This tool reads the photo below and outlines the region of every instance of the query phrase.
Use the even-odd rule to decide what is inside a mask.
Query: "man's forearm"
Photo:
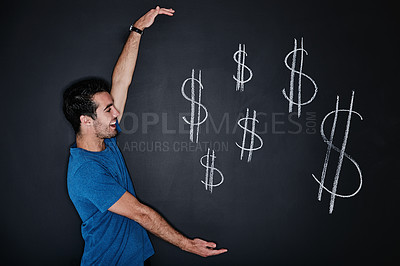
[[[180,248],[185,251],[199,255],[204,257],[221,254],[222,253],[227,252],[227,249],[223,249],[215,250],[216,244],[212,242],[208,242],[198,238],[190,239],[184,236],[167,223],[167,221],[159,214],[148,206],[141,204],[141,208],[143,213],[142,217],[138,218],[136,216],[136,221],[149,231],[164,240]]]
[[[133,195],[126,191],[121,197],[114,205],[108,209],[113,212],[126,217],[135,221],[141,225],[146,229],[155,235],[170,243],[179,247],[180,248],[188,251],[188,247],[190,247],[190,240],[181,234],[177,231],[170,225],[167,222],[163,217],[154,210],[146,205],[139,202]]]
[[[198,238],[190,239],[184,236],[177,231],[170,225],[167,222],[163,217],[151,208],[139,202],[133,195],[128,192],[125,192],[118,201],[111,206],[108,210],[117,214],[124,216],[137,222],[150,232],[170,243],[177,246],[183,250],[206,257],[207,256],[215,255],[223,253],[227,251],[226,249],[215,250],[216,244],[212,242],[208,242]]]
[[[123,113],[127,97],[128,89],[131,83],[136,63],[141,35],[135,32],[131,32],[118,60],[114,69],[112,77],[112,81],[111,94],[114,100],[114,105],[120,113],[118,120],[120,121]]]
[[[186,251],[190,251],[190,242],[191,240],[184,236],[173,228],[163,217],[151,208],[147,206],[142,204],[142,209],[144,214],[136,221],[140,224],[146,229],[155,235],[168,242]]]

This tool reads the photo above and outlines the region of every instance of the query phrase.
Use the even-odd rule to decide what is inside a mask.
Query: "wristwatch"
[[[132,32],[133,31],[139,33],[141,36],[143,33],[143,31],[133,26],[133,24],[131,25],[129,30]]]

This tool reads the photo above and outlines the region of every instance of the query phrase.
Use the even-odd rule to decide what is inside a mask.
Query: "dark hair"
[[[74,82],[74,83],[65,89],[63,96],[63,111],[66,118],[71,124],[76,134],[80,133],[80,116],[83,115],[89,116],[94,119],[97,118],[96,114],[97,104],[93,101],[93,97],[96,93],[103,92],[110,92],[110,86],[108,82],[103,79],[99,78],[86,78]]]

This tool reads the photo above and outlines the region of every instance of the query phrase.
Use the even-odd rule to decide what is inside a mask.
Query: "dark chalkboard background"
[[[74,79],[96,75],[110,80],[112,70],[128,34],[127,30],[131,23],[157,4],[176,9],[175,17],[158,17],[156,23],[143,34],[136,71],[126,106],[126,116],[121,125],[124,131],[118,139],[140,200],[156,209],[174,226],[189,237],[200,237],[217,242],[219,247],[229,248],[229,253],[206,259],[183,252],[151,235],[156,254],[151,258],[151,265],[357,265],[369,263],[377,265],[392,265],[399,262],[399,188],[397,139],[399,129],[398,100],[394,94],[397,89],[398,37],[398,15],[393,6],[377,1],[352,2],[300,1],[21,1],[9,2],[1,8],[2,133],[1,186],[2,217],[0,223],[2,264],[47,265],[78,265],[84,247],[80,232],[80,220],[68,196],[66,186],[66,171],[69,145],[74,141],[74,135],[61,110],[61,92]],[[321,202],[317,200],[318,186],[310,174],[320,175],[327,148],[319,133],[320,122],[335,106],[336,96],[340,95],[340,108],[349,108],[352,89],[355,93],[354,110],[363,115],[363,120],[353,117],[346,151],[359,163],[363,174],[363,187],[355,197],[347,199],[336,198],[334,212],[329,214],[329,193],[324,193]],[[226,145],[224,150],[216,151],[216,167],[224,173],[225,181],[210,194],[200,182],[204,179],[205,170],[198,161],[207,151],[182,150],[189,143],[188,126],[179,129],[183,124],[181,116],[190,112],[190,104],[181,95],[181,83],[191,75],[191,69],[201,70],[204,88],[202,103],[207,107],[215,126],[223,125],[220,131],[213,129],[211,120],[200,128],[200,141]],[[316,81],[319,91],[314,101],[303,108],[300,119],[288,114],[288,104],[280,92],[289,86],[290,72],[282,61],[293,48],[293,40],[303,38],[308,55],[304,60],[303,71]],[[254,152],[252,162],[240,161],[240,151],[234,143],[241,141],[242,130],[236,126],[237,120],[247,109],[258,111],[260,123],[256,126],[264,142],[263,149]],[[231,57],[243,42],[248,53],[246,64],[252,69],[254,76],[241,94],[235,91],[236,64]],[[338,193],[352,194],[359,184],[358,175],[351,162],[345,158],[339,181]],[[330,190],[339,153],[332,152],[326,185]],[[346,116],[340,115],[334,143],[340,147],[343,138]],[[313,93],[310,81],[303,79],[304,100]],[[330,134],[331,116],[324,132]],[[162,150],[151,148],[161,143]]]

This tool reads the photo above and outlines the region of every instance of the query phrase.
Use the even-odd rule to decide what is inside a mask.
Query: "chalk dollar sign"
[[[259,135],[255,133],[255,126],[256,122],[259,123],[259,122],[256,118],[256,112],[254,109],[253,114],[253,118],[249,117],[249,110],[247,107],[246,116],[246,117],[239,119],[237,123],[244,131],[243,134],[242,145],[235,143],[241,150],[241,155],[240,159],[242,160],[244,152],[244,151],[248,151],[248,160],[246,161],[250,162],[252,158],[252,155],[253,151],[261,149],[263,145],[263,141]],[[250,137],[250,144],[249,148],[246,148],[246,136],[247,132],[249,132],[251,136]],[[258,147],[254,147],[254,137],[255,137],[259,140],[260,144]],[[248,120],[252,120],[252,127],[250,131],[247,127],[248,125]],[[241,124],[242,121],[244,121],[244,125]]]
[[[335,197],[339,197],[346,198],[352,197],[357,194],[360,190],[362,185],[362,176],[360,167],[357,163],[350,155],[345,152],[346,147],[349,133],[350,125],[352,114],[356,114],[361,120],[363,120],[362,116],[357,112],[353,110],[354,91],[353,91],[350,105],[350,109],[339,109],[339,96],[337,96],[336,109],[327,114],[322,121],[320,130],[322,138],[327,145],[327,150],[326,154],[320,182],[313,173],[312,176],[320,186],[318,196],[318,200],[321,201],[322,191],[326,190],[331,196],[329,212],[331,214],[333,212]],[[348,159],[353,163],[357,170],[359,175],[360,183],[358,189],[354,193],[347,195],[342,195],[337,193],[337,188],[342,165],[344,157]],[[331,149],[336,150],[339,154],[339,159],[334,179],[332,191],[326,188],[324,185],[326,175]],[[335,132],[338,115],[339,112],[348,112],[344,138],[340,149],[333,144],[333,140]],[[333,124],[331,130],[330,139],[327,138],[324,132],[324,125],[327,118],[334,113],[334,117]]]
[[[215,168],[215,158],[216,160],[215,152],[216,151],[212,150],[212,156],[210,153],[210,149],[208,148],[207,154],[201,157],[200,160],[201,165],[206,168],[205,181],[200,181],[205,185],[205,189],[210,191],[211,194],[212,192],[214,187],[220,186],[223,182],[224,181],[224,177],[222,173],[219,169]],[[216,184],[214,184],[214,171],[218,172],[220,176],[220,182]],[[203,159],[206,159],[206,163],[203,162]]]
[[[289,95],[288,97],[284,88],[282,91],[283,95],[289,102],[289,113],[293,111],[293,105],[297,105],[297,114],[299,118],[301,114],[301,106],[306,105],[312,102],[316,95],[318,90],[317,86],[314,80],[309,76],[303,73],[303,64],[304,58],[303,60],[304,53],[308,55],[307,51],[303,47],[303,37],[301,40],[301,47],[297,49],[297,39],[294,40],[294,49],[286,55],[284,62],[286,66],[291,71],[290,86]],[[302,102],[302,76],[303,76],[310,80],[314,87],[314,93],[310,99],[306,102]],[[293,100],[294,95],[295,79],[295,74],[298,74],[298,82],[297,91],[298,89],[297,98],[297,102]],[[296,70],[296,66],[297,52],[300,52],[300,59],[299,70]],[[290,67],[288,63],[288,59],[291,54],[292,56],[292,63]]]
[[[184,81],[181,88],[181,92],[184,98],[191,102],[191,111],[190,122],[186,117],[182,117],[185,122],[190,125],[190,139],[193,143],[194,139],[194,127],[198,126],[197,127],[196,136],[196,143],[198,143],[199,127],[201,124],[205,122],[208,117],[208,112],[205,106],[201,102],[201,94],[204,87],[201,81],[201,69],[197,80],[194,76],[194,69],[192,69],[192,76]],[[185,93],[185,84],[191,80],[191,97],[189,98]],[[198,101],[195,100],[195,83],[197,83],[199,87],[198,94]],[[204,118],[201,120],[201,110],[203,110],[205,114]],[[197,122],[195,122],[195,115],[196,105],[197,107]]]
[[[249,67],[245,65],[245,58],[247,54],[245,50],[245,44],[239,44],[239,50],[234,53],[233,57],[234,61],[238,64],[237,67],[237,71],[236,78],[233,74],[233,78],[236,82],[236,91],[244,91],[244,84],[251,80],[253,75],[252,71]],[[245,69],[247,69],[249,73],[249,76],[246,80],[244,75]]]

